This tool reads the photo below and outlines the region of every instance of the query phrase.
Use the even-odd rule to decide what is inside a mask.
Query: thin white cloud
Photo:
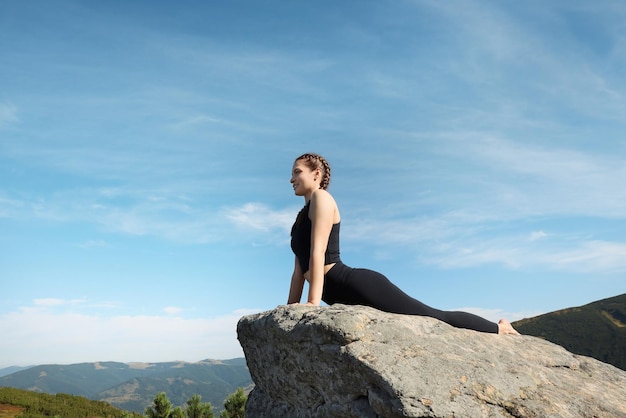
[[[176,242],[201,244],[220,240],[224,237],[217,221],[209,211],[203,211],[188,216],[174,215],[167,212],[165,208],[158,209],[145,204],[140,203],[131,208],[109,207],[102,207],[88,220],[104,226],[107,230],[128,235],[161,237]]]
[[[169,128],[175,131],[179,132],[183,132],[187,130],[192,128],[201,127],[208,124],[223,123],[224,121],[218,118],[207,115],[196,115],[192,116],[187,116],[183,119],[169,125]]]
[[[536,241],[545,238],[549,236],[550,235],[543,231],[532,231],[528,239],[531,241]]]
[[[274,210],[264,204],[252,202],[229,210],[226,217],[237,226],[244,228],[251,228],[255,230],[267,232],[277,229],[281,231],[289,231],[294,221],[297,210],[292,209]]]
[[[15,216],[19,213],[24,210],[25,203],[17,199],[8,197],[5,194],[3,197],[3,193],[4,192],[0,191],[0,218],[10,218]]]
[[[624,6],[610,6],[590,9],[576,2],[553,4],[538,8],[528,8],[521,4],[489,3],[470,1],[459,4],[420,1],[414,3],[418,13],[426,10],[443,30],[434,34],[440,42],[437,49],[420,48],[436,58],[418,56],[413,74],[396,70],[389,73],[387,79],[394,79],[391,90],[410,92],[415,98],[410,105],[431,116],[420,122],[420,130],[432,120],[449,128],[456,125],[464,134],[478,129],[493,132],[522,132],[521,142],[542,137],[546,143],[565,138],[577,141],[584,135],[598,143],[617,141],[619,137],[610,137],[616,123],[618,131],[626,115],[626,86],[621,70],[626,62],[623,48],[618,48],[625,43],[621,23],[626,15]],[[378,78],[373,77],[372,90],[379,91]],[[580,25],[577,19],[584,14],[586,24]]]
[[[391,220],[387,219],[362,218],[350,222],[342,232],[342,249],[348,262],[350,252],[366,243],[367,250],[386,258],[400,250],[403,257],[412,252],[419,263],[446,269],[472,268],[485,265],[499,265],[511,269],[540,268],[549,271],[581,272],[602,274],[626,271],[626,242],[614,239],[600,238],[603,231],[572,228],[559,232],[547,230],[524,230],[524,226],[533,221],[533,213],[513,213],[505,207],[498,210],[491,209],[481,218],[479,209],[471,208],[465,216],[456,212],[430,215],[426,217]],[[544,215],[537,214],[541,224],[550,227],[552,218],[558,221],[559,216],[548,212]],[[603,219],[600,213],[597,219]]]
[[[552,266],[557,269],[586,273],[601,272],[626,272],[626,243],[620,242],[611,242],[594,240],[580,243],[576,248],[558,250],[552,253],[545,254],[542,261],[548,266]]]
[[[446,269],[455,268],[463,268],[494,264],[503,265],[512,269],[517,269],[521,267],[531,261],[521,253],[522,249],[515,247],[506,247],[494,246],[492,241],[488,245],[475,240],[471,242],[458,242],[440,246],[421,256],[420,260],[426,264],[433,264]]]
[[[176,191],[145,189],[135,188],[129,190],[107,189],[100,190],[83,189],[53,193],[45,198],[25,199],[19,200],[11,198],[0,200],[0,204],[6,202],[4,209],[0,208],[0,217],[19,219],[35,219],[61,223],[88,222],[107,231],[136,236],[152,236],[164,238],[176,242],[203,244],[220,240],[229,235],[225,228],[229,228],[223,217],[221,208],[211,206],[203,202],[192,200]],[[94,239],[78,244],[82,249],[107,246],[106,240]]]
[[[503,309],[489,309],[473,307],[462,307],[452,309],[450,310],[468,312],[480,316],[493,322],[497,322],[501,319],[506,319],[512,322],[522,319],[534,317],[542,314],[546,312],[532,311],[524,311],[510,312]]]
[[[53,363],[66,363],[104,361],[108,360],[125,362],[138,361],[171,361],[175,360],[194,361],[209,358],[219,359],[240,357],[244,354],[236,339],[236,324],[240,317],[256,311],[247,309],[234,311],[224,315],[208,318],[182,318],[170,309],[167,315],[130,315],[108,316],[78,312],[71,309],[56,309],[63,306],[71,305],[71,301],[52,299],[40,299],[32,305],[0,315],[0,332],[3,336],[3,343],[0,352],[2,366]]]
[[[79,247],[84,249],[95,248],[107,247],[108,245],[106,241],[102,240],[89,240],[79,244]]]
[[[538,242],[538,240],[524,240],[522,236],[517,239],[512,236],[505,235],[501,237],[485,239],[484,237],[474,236],[462,240],[450,241],[439,246],[429,247],[418,247],[420,261],[426,264],[436,265],[445,269],[474,267],[491,264],[502,265],[512,269],[540,268],[549,271],[562,271],[574,273],[587,273],[608,274],[626,271],[626,243],[580,239],[572,241],[571,238],[551,235],[549,242]]]
[[[173,315],[181,313],[183,310],[182,308],[173,306],[168,306],[163,309],[165,313],[166,313],[169,315]]]
[[[19,121],[17,107],[10,103],[2,102],[4,103],[0,103],[0,128],[8,126]]]
[[[603,218],[623,218],[626,213],[626,190],[620,180],[626,178],[626,160],[618,155],[604,154],[598,151],[593,152],[554,146],[541,146],[500,138],[487,134],[460,132],[446,136],[449,147],[437,151],[465,169],[458,171],[457,184],[471,183],[475,199],[468,201],[463,199],[464,210],[479,211],[491,217],[504,216],[508,219],[529,216],[593,216]]]
[[[59,307],[66,306],[71,306],[80,305],[85,303],[88,301],[85,299],[75,299],[67,300],[69,299],[49,298],[41,298],[33,300],[33,306],[39,308]]]

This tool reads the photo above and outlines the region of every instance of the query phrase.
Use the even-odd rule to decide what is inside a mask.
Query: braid
[[[304,160],[310,169],[314,170],[319,168],[322,173],[322,177],[320,183],[320,189],[326,190],[329,185],[331,176],[331,170],[330,166],[328,162],[325,158],[318,154],[310,153],[305,153],[296,159],[295,161]]]
[[[323,167],[323,173],[322,178],[320,184],[321,189],[326,190],[328,187],[330,182],[331,176],[331,169],[329,164],[327,160],[324,158],[320,156],[320,162],[322,163]]]

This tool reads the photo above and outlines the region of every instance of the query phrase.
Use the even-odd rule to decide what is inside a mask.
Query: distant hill
[[[513,326],[523,334],[537,336],[562,346],[571,352],[591,357],[613,365],[626,371],[626,294],[598,301],[579,307],[568,308],[539,316],[514,322]]]
[[[20,371],[25,370],[33,366],[21,367],[16,366],[13,366],[9,367],[0,369],[0,377],[2,377]]]
[[[194,394],[202,395],[202,402],[210,402],[216,410],[221,410],[225,399],[239,387],[249,390],[253,385],[245,360],[242,358],[218,363],[209,363],[205,362],[186,364],[182,367],[177,367],[159,371],[148,376],[137,377],[100,392],[95,399],[102,400],[129,411],[143,412],[146,406],[150,405],[158,392],[165,392],[175,406],[184,406],[186,401]]]
[[[210,402],[218,410],[222,409],[224,399],[239,387],[250,388],[253,384],[244,358],[228,360],[206,360],[195,363],[177,362],[153,363],[128,363],[108,362],[86,363],[67,365],[42,365],[33,367],[0,377],[0,386],[5,386],[52,394],[61,393],[81,396],[94,400],[102,400],[122,409],[143,413],[145,407],[151,405],[156,394],[161,391],[165,392],[175,406],[184,406],[186,401],[194,394],[202,395],[202,402]]]

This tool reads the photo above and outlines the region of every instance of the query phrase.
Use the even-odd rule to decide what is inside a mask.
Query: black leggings
[[[329,305],[336,303],[351,305],[363,305],[375,308],[382,311],[393,313],[426,316],[438,319],[455,327],[469,329],[483,332],[498,333],[498,324],[489,321],[476,315],[464,312],[452,311],[444,311],[432,308],[409,296],[391,282],[383,275],[372,270],[351,268],[338,261],[335,266],[331,268],[325,276],[322,300]]]

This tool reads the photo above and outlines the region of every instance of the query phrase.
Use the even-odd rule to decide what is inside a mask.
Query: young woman
[[[332,195],[326,190],[329,184],[331,171],[328,163],[322,156],[315,154],[304,154],[295,160],[290,181],[296,195],[304,197],[306,204],[298,215],[291,232],[291,247],[295,254],[295,264],[290,287],[288,304],[300,303],[305,280],[309,283],[309,288],[307,305],[318,306],[322,300],[328,304],[340,303],[344,304],[369,306],[386,312],[404,314],[427,316],[441,320],[453,326],[484,332],[504,334],[519,334],[507,320],[501,320],[497,324],[475,315],[464,312],[444,311],[432,308],[409,296],[393,284],[383,275],[372,270],[350,268],[340,261],[339,242],[340,216],[338,207]]]

